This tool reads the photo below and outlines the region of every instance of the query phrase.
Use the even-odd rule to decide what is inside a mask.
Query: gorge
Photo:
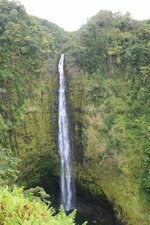
[[[103,10],[93,17],[77,32],[66,32],[56,25],[47,21],[33,16],[29,16],[22,5],[13,1],[1,0],[0,5],[0,156],[0,222],[9,224],[11,219],[15,225],[28,223],[37,225],[42,224],[51,224],[64,225],[73,225],[75,216],[74,211],[67,216],[62,208],[57,215],[45,206],[40,200],[46,201],[50,199],[53,205],[57,208],[60,203],[64,205],[66,211],[73,208],[77,208],[77,219],[84,218],[80,223],[89,220],[89,224],[112,225],[116,224],[139,225],[150,225],[150,208],[149,195],[150,191],[149,156],[150,92],[150,20],[136,21],[128,14],[123,15]],[[62,154],[62,145],[66,145],[67,155]],[[43,187],[43,191],[37,192],[36,186]],[[67,124],[69,120],[68,131],[64,128],[63,124]],[[44,190],[50,195],[50,197],[45,197]],[[59,130],[65,130],[60,135]],[[71,155],[67,154],[71,148]],[[63,59],[62,51],[66,57]],[[75,189],[76,199],[73,195]],[[22,187],[28,192],[23,192]],[[63,175],[67,174],[67,178]],[[75,180],[75,188],[73,184]]]

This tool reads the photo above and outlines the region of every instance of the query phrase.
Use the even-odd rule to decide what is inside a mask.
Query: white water
[[[67,112],[66,99],[66,87],[65,83],[64,66],[64,54],[62,54],[59,63],[58,67],[59,71],[59,98],[58,119],[59,130],[58,137],[58,147],[61,160],[61,203],[64,207],[66,211],[70,211],[69,210],[74,208],[74,196],[73,185],[71,167],[71,152],[69,139],[68,120]]]

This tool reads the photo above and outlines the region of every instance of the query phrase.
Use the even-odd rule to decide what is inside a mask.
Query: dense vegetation
[[[47,161],[53,159],[52,161],[56,169],[56,162],[55,145],[56,139],[54,130],[57,129],[56,101],[57,75],[55,68],[56,60],[61,49],[62,42],[65,42],[65,32],[60,28],[53,24],[43,20],[28,15],[21,4],[10,1],[0,1],[0,84],[0,144],[2,148],[7,150],[8,152],[10,148],[13,155],[22,159],[21,167],[21,179],[28,178],[27,174],[32,175],[32,184],[38,180],[37,165],[41,165],[41,170],[44,169],[40,162],[47,158],[45,165],[49,167],[54,166]],[[47,153],[49,157],[47,157],[45,153]]]
[[[74,166],[76,179],[81,187],[95,196],[105,195],[112,204],[119,217],[128,224],[137,225],[150,225],[150,135],[150,20],[142,21],[133,20],[129,14],[123,15],[119,13],[114,14],[108,11],[102,11],[91,19],[78,32],[67,33],[57,26],[44,20],[28,15],[21,4],[5,0],[0,0],[0,184],[1,188],[0,199],[0,224],[32,224],[34,218],[34,224],[54,224],[69,224],[74,224],[74,214],[67,218],[63,210],[56,216],[52,216],[54,211],[48,211],[48,207],[40,199],[30,195],[26,196],[21,189],[14,187],[14,183],[30,188],[47,183],[49,187],[56,185],[59,175],[59,161],[57,153],[57,97],[58,79],[56,67],[57,60],[62,50],[66,51],[65,67],[68,83],[68,97],[71,123],[70,128],[72,135],[72,146],[74,150],[75,159]],[[33,204],[35,209],[33,213]],[[35,216],[30,218],[31,214]]]
[[[72,225],[76,223],[74,223],[75,211],[73,211],[68,217],[65,213],[63,207],[60,208],[60,212],[56,214],[53,208],[48,206],[40,200],[40,198],[34,196],[33,194],[33,190],[24,192],[22,190],[15,187],[11,193],[8,189],[4,188],[3,187],[0,191],[0,224],[13,225],[21,224],[24,225],[28,225],[32,224],[37,225],[41,224],[42,225],[61,225],[59,224],[66,225]],[[42,189],[39,191],[43,192],[43,196],[44,195],[44,191]]]
[[[23,190],[13,186],[15,182],[23,184],[26,188],[33,186],[40,185],[43,179],[48,179],[51,186],[53,182],[53,177],[58,176],[58,162],[55,149],[56,137],[54,132],[57,128],[56,101],[57,75],[55,67],[56,62],[61,50],[62,42],[65,42],[65,33],[62,29],[51,23],[28,15],[21,4],[10,1],[0,0],[0,224],[15,224],[13,225],[22,224],[74,224],[75,211],[67,217],[62,208],[56,216],[54,209],[36,197],[31,194],[24,194]]]
[[[104,192],[120,213],[121,217],[130,224],[145,225],[150,223],[150,204],[149,200],[150,194],[150,138],[149,134],[150,128],[150,53],[150,20],[140,22],[132,19],[129,14],[123,15],[118,13],[114,14],[108,11],[102,11],[88,21],[87,24],[71,37],[71,53],[76,59],[76,64],[81,68],[76,77],[77,81],[70,81],[70,86],[76,89],[70,97],[71,104],[73,108],[74,117],[77,121],[77,125],[74,129],[79,131],[83,138],[84,151],[83,162],[77,165],[77,173],[78,179],[83,187],[98,195],[98,193]]]

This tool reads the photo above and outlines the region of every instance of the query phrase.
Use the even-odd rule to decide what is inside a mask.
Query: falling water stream
[[[60,156],[61,162],[61,203],[64,207],[66,211],[68,211],[74,208],[74,190],[73,192],[74,187],[73,182],[71,168],[71,158],[72,160],[71,153],[69,137],[68,117],[67,113],[66,92],[66,87],[64,71],[64,54],[62,54],[59,63],[58,67],[59,71],[59,98],[58,119],[58,125],[59,129],[58,138],[58,148]]]

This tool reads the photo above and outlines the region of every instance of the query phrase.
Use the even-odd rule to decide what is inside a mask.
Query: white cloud
[[[112,11],[113,12],[120,11],[123,13],[128,12],[126,11],[130,12],[133,18],[141,20],[142,19],[146,19],[150,18],[149,7],[149,0],[139,0],[135,1],[129,0],[20,0],[20,1],[25,7],[28,13],[48,20],[57,24],[62,27],[66,30],[75,30],[79,29],[82,24],[86,22],[87,18],[89,18],[94,15],[98,12],[103,9],[107,9]]]

